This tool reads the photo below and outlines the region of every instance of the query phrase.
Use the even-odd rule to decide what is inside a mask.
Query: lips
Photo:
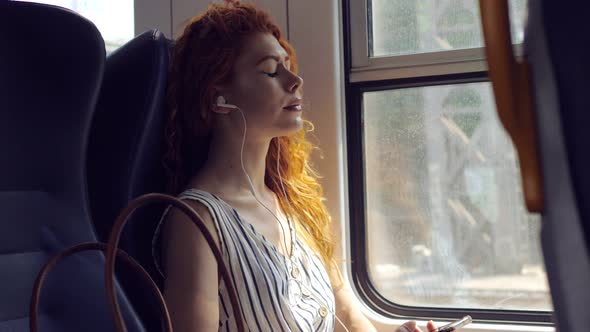
[[[293,100],[288,104],[289,105],[282,108],[288,111],[301,111],[302,107],[301,106],[301,99],[298,98]]]
[[[295,104],[297,105],[291,105],[283,108],[286,110],[289,111],[301,111],[301,109],[302,109],[300,104]]]

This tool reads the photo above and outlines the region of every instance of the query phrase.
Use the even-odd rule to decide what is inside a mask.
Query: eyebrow
[[[267,55],[263,57],[255,64],[257,65],[269,59],[272,59],[279,63],[281,62],[281,58],[279,56],[275,55]],[[287,55],[284,59],[285,62],[289,61],[290,59],[289,55],[288,57]]]

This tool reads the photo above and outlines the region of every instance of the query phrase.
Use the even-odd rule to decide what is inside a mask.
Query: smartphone
[[[451,332],[456,330],[472,322],[472,320],[471,316],[467,315],[461,319],[440,327],[435,331],[438,332]]]

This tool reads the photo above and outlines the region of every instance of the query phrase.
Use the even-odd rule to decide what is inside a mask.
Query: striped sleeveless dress
[[[335,302],[329,278],[321,259],[306,245],[294,236],[292,257],[286,257],[270,242],[249,223],[241,217],[235,209],[218,197],[208,192],[195,189],[188,189],[179,195],[178,199],[198,201],[207,207],[215,226],[219,240],[221,253],[228,269],[242,307],[246,326],[249,331],[333,331],[335,322]],[[220,279],[219,290],[219,331],[236,331],[237,327],[225,283]],[[154,245],[167,212],[169,207],[164,213],[154,236]],[[154,257],[159,256],[154,251]]]

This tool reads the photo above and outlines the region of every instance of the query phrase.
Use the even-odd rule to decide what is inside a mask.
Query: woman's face
[[[301,129],[303,124],[302,120],[301,89],[303,82],[301,78],[290,71],[290,61],[287,53],[271,33],[254,33],[244,38],[241,51],[235,63],[232,80],[219,88],[219,93],[225,97],[228,103],[236,105],[242,109],[247,120],[248,137],[256,136],[260,138],[269,138],[291,134]],[[240,129],[243,124],[239,111],[233,110],[231,116],[240,122]]]

